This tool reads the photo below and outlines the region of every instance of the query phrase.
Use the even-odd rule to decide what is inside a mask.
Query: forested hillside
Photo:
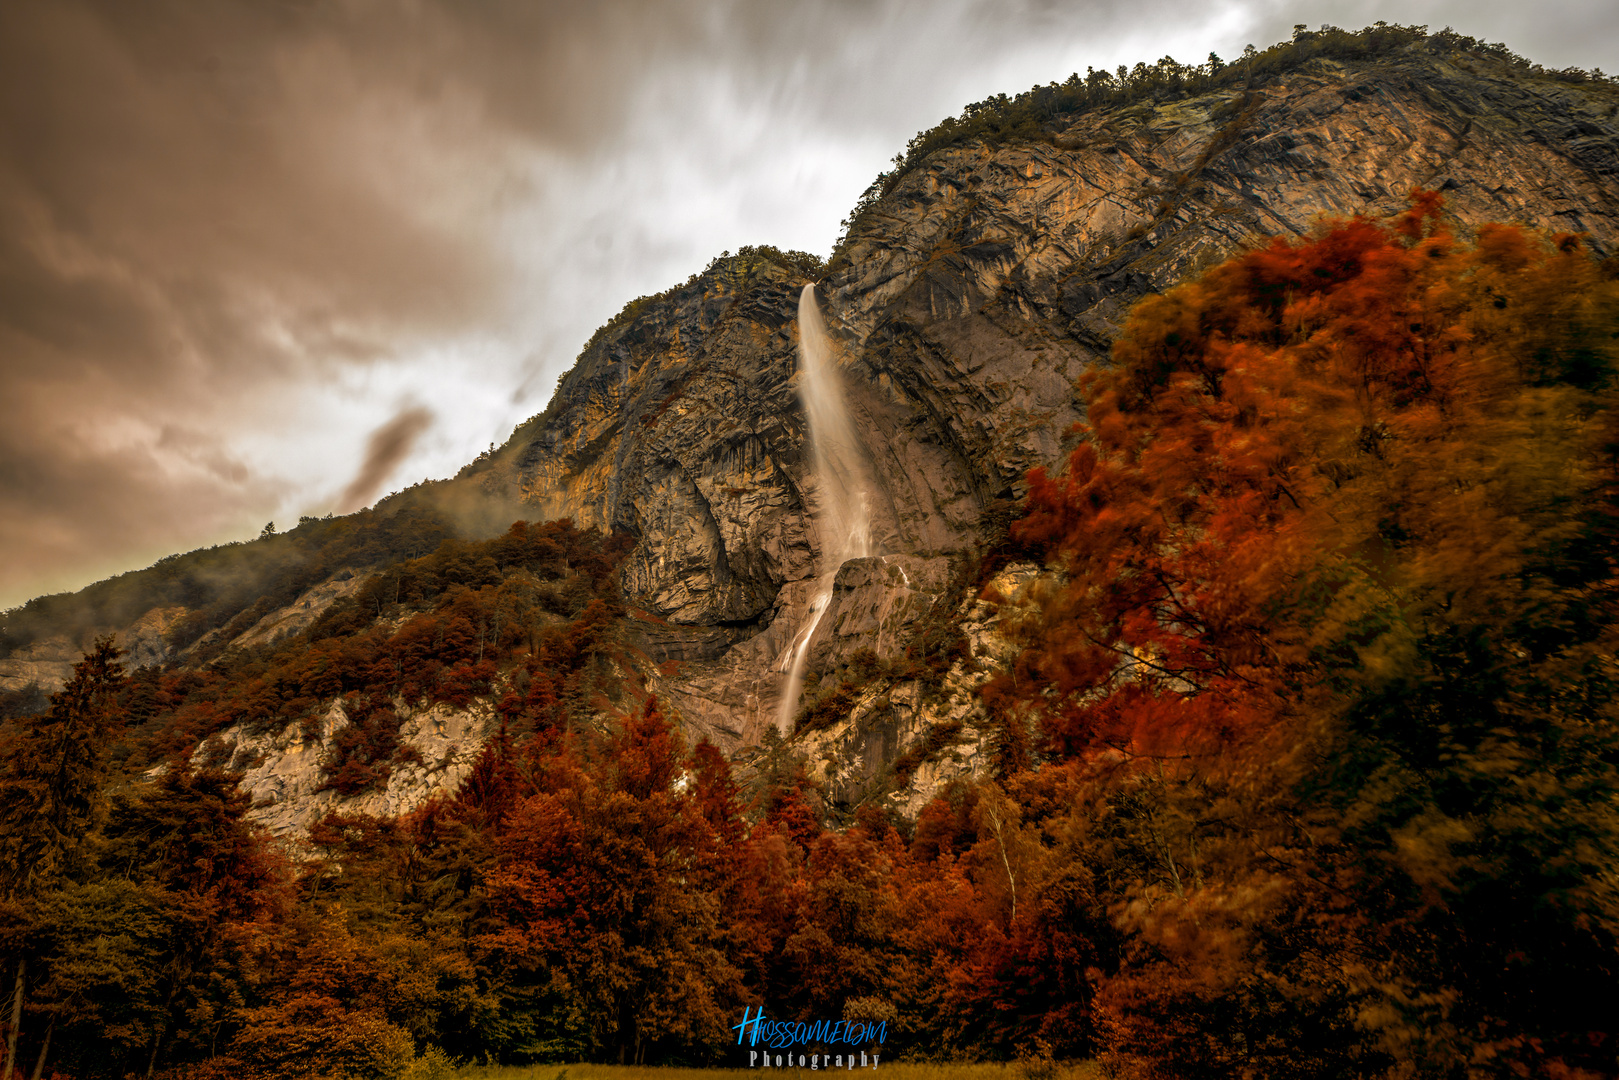
[[[1619,756],[1614,671],[1619,275],[1573,237],[1492,224],[1458,238],[1431,192],[1393,220],[1349,219],[1254,249],[1135,309],[1110,360],[1083,380],[1086,423],[1064,468],[1032,474],[1027,500],[976,579],[1019,559],[1043,571],[1016,599],[1000,597],[1018,652],[980,691],[995,732],[991,772],[947,788],[912,821],[871,802],[840,823],[790,741],[771,740],[744,777],[708,742],[691,743],[639,681],[618,577],[628,542],[560,523],[515,525],[505,535],[387,564],[295,637],[188,672],[122,671],[114,646],[100,644],[44,712],[8,727],[0,811],[5,877],[0,948],[20,1008],[7,1053],[75,1075],[402,1076],[444,1058],[721,1063],[744,1003],[779,1017],[885,1021],[890,1056],[1099,1059],[1122,1076],[1612,1076],[1615,1021],[1602,988],[1619,985]],[[355,719],[327,766],[334,786],[377,784],[396,759],[387,717],[397,706],[493,699],[500,726],[460,790],[400,819],[330,815],[290,850],[252,828],[234,777],[210,766],[206,737],[223,722],[285,724],[337,696]]]

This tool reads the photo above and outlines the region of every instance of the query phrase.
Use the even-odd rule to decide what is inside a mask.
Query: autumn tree
[[[138,884],[159,916],[162,934],[146,957],[158,996],[157,1016],[145,1047],[148,1072],[163,1058],[208,1057],[227,1042],[243,992],[243,952],[253,930],[282,916],[290,901],[290,873],[283,857],[247,818],[251,798],[237,786],[238,776],[177,761],[139,798],[116,798],[105,832],[105,844],[100,861],[104,875]],[[93,1024],[96,1014],[88,1010],[80,1021]],[[100,989],[102,995],[116,992],[116,985]]]
[[[718,903],[705,875],[704,854],[713,830],[683,773],[684,752],[679,735],[654,699],[624,720],[599,768],[584,769],[565,751],[549,764],[536,793],[518,804],[508,816],[489,884],[496,927],[482,939],[482,947],[506,968],[512,1010],[528,1014],[526,1027],[514,1027],[509,1049],[525,1056],[571,1053],[610,1056],[624,1063],[644,1063],[650,1047],[718,1046],[724,1024],[718,993],[735,975],[720,949]]]
[[[262,980],[269,1010],[256,1015],[263,1025],[255,1053],[267,1052],[275,1028],[300,1025],[299,1016],[321,1013],[320,996],[338,1002],[337,1011],[370,1009],[376,1020],[408,1034],[414,1044],[465,1057],[486,1052],[499,1038],[487,1029],[499,1026],[499,999],[485,984],[469,943],[484,927],[486,908],[483,878],[493,861],[495,830],[488,819],[467,805],[478,798],[465,788],[455,800],[434,800],[402,819],[332,813],[310,828],[311,857],[301,865],[299,909],[289,921],[292,939]],[[319,994],[287,993],[304,985],[304,970],[340,956],[348,958],[323,976],[327,981]],[[332,952],[335,939],[322,928],[335,919],[343,922],[343,950]],[[341,1027],[340,1014],[329,1021]]]
[[[232,1056],[252,1075],[269,1076],[339,1075],[385,1078],[401,1078],[416,1049],[410,1033],[389,1017],[390,998],[397,984],[396,974],[377,955],[376,944],[358,935],[341,903],[312,904],[297,913],[280,967],[264,1001],[238,1010],[240,1028],[231,1045]]]
[[[1540,240],[1518,229],[1485,225],[1470,244],[1443,225],[1438,197],[1419,193],[1411,210],[1388,224],[1356,219],[1241,255],[1137,309],[1108,366],[1088,379],[1086,435],[1059,477],[1036,472],[1019,539],[1044,551],[1054,574],[1029,625],[1029,647],[999,686],[1042,686],[1022,707],[1038,720],[1047,759],[1070,760],[1096,794],[1091,813],[1068,828],[1112,882],[1125,960],[1098,1000],[1114,1058],[1132,1069],[1215,1076],[1248,1069],[1318,1075],[1381,1071],[1398,1059],[1436,1076],[1484,1059],[1529,1071],[1599,1069],[1613,1022],[1579,987],[1611,985],[1619,974],[1619,901],[1608,869],[1619,850],[1614,764],[1614,371],[1619,291],[1573,236]]]

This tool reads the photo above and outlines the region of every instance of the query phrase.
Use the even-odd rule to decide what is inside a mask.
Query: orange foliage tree
[[[1337,1074],[1409,1067],[1438,1076],[1477,1065],[1570,1073],[1610,1061],[1616,1024],[1582,989],[1619,979],[1619,904],[1610,869],[1619,852],[1614,763],[1615,365],[1619,288],[1571,235],[1543,242],[1516,228],[1486,225],[1469,244],[1444,226],[1438,196],[1417,192],[1411,209],[1388,224],[1357,218],[1241,255],[1137,309],[1107,368],[1088,378],[1086,435],[1059,477],[1036,472],[1018,539],[1044,552],[1052,572],[1028,625],[1029,647],[991,693],[1023,703],[1048,754],[1085,783],[1068,835],[1111,879],[1115,925],[1127,934],[1121,966],[1100,992],[1098,1017],[1116,1063],[1145,1075]]]
[[[718,992],[736,978],[720,947],[719,911],[713,893],[718,854],[714,829],[684,771],[682,740],[652,697],[638,715],[628,717],[609,747],[604,767],[586,770],[565,750],[550,756],[536,772],[537,791],[512,807],[499,840],[495,865],[488,871],[492,927],[480,943],[495,965],[504,970],[512,1001],[527,1012],[528,1028],[514,1033],[512,1049],[523,1055],[614,1054],[621,1063],[642,1064],[652,1047],[715,1046],[723,1041],[724,1023]]]

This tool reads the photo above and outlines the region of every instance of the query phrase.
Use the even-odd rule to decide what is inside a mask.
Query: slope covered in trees
[[[1076,783],[1092,809],[1070,823],[1081,863],[1118,866],[1113,925],[1127,937],[1118,972],[1100,989],[1097,1015],[1115,1057],[1148,1072],[1173,1061],[1176,1075],[1391,1073],[1405,1066],[1444,1076],[1475,1067],[1562,1076],[1611,1070],[1612,1022],[1587,989],[1619,978],[1614,650],[1615,363],[1619,289],[1571,235],[1540,240],[1508,227],[1486,227],[1467,245],[1442,227],[1437,197],[1423,194],[1396,223],[1345,222],[1306,244],[1272,243],[1138,309],[1109,369],[1089,383],[1090,434],[1060,478],[1037,477],[1021,537],[1043,549],[1059,576],[1036,613],[1016,677],[1045,690],[1031,699],[1005,689],[1008,707],[1033,719],[1051,761],[1038,784]]]
[[[445,539],[459,535],[454,518],[423,500],[407,497],[385,511],[363,511],[341,518],[303,518],[295,529],[277,533],[271,522],[257,541],[229,544],[165,558],[146,570],[129,572],[97,583],[75,593],[44,596],[0,614],[0,653],[8,654],[54,634],[76,639],[99,629],[126,627],[154,607],[173,606],[190,609],[168,633],[170,649],[181,651],[214,629],[245,630],[263,615],[296,599],[302,592],[343,567],[363,568],[432,552]]]
[[[1020,654],[983,692],[1001,731],[997,776],[950,789],[910,822],[865,807],[852,828],[832,830],[790,744],[773,743],[748,783],[709,745],[688,746],[657,700],[616,679],[618,543],[558,522],[392,564],[297,638],[194,674],[122,673],[110,645],[97,649],[45,713],[6,732],[0,835],[14,867],[0,910],[0,970],[14,987],[8,1054],[74,1075],[401,1076],[414,1058],[723,1062],[744,1004],[784,1019],[885,1021],[887,1055],[1101,1057],[1122,1076],[1613,1076],[1614,1017],[1603,989],[1619,984],[1619,759],[1614,672],[1619,282],[1572,238],[1491,225],[1465,243],[1445,229],[1437,196],[1423,194],[1394,222],[1352,220],[1248,252],[1137,309],[1110,365],[1087,380],[1088,428],[1061,474],[1038,473],[1007,552],[1047,568],[1021,607]],[[333,784],[372,784],[389,759],[387,715],[399,702],[493,699],[505,724],[457,795],[398,820],[330,816],[291,858],[250,826],[233,778],[185,751],[225,719],[285,722],[338,695],[363,719],[332,767]],[[167,758],[160,781],[107,788],[119,765]],[[609,697],[621,719],[597,727]]]

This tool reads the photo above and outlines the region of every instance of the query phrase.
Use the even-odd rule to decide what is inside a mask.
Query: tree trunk
[[[14,1067],[24,998],[25,982],[25,957],[20,957],[17,972],[12,1007],[10,1029],[8,1033],[6,1061],[3,1076],[5,1080],[10,1080]]]
[[[41,1080],[49,1049],[54,1026],[54,1015],[47,1027],[45,1035],[31,1075],[31,1080]]]
[[[625,1002],[620,1007],[620,1019],[618,1035],[619,1043],[619,1064],[635,1066],[638,1052],[639,1034],[636,1017],[629,1003]]]
[[[179,989],[178,985],[173,985],[166,997],[164,1012],[153,1045],[146,1072],[147,1077],[152,1076],[164,1036],[166,1035],[168,1021]]]

